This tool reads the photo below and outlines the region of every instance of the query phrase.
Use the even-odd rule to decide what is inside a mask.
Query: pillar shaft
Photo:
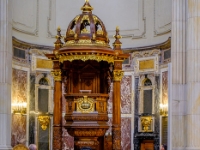
[[[120,61],[116,61],[114,65],[115,65],[114,71],[113,88],[113,110],[112,133],[113,150],[121,150],[121,80],[123,76],[123,71],[121,70],[122,62]]]
[[[11,149],[11,96],[12,66],[12,18],[11,13],[12,15],[11,8],[11,1],[7,0],[0,0],[0,69],[1,67],[0,74],[0,134],[0,150],[6,150]]]
[[[170,143],[172,149],[184,149],[185,147],[185,114],[186,92],[186,41],[186,20],[185,16],[186,8],[186,0],[172,0],[172,32],[171,51],[172,73],[172,97],[171,95],[172,100],[172,104],[170,110],[173,112],[169,113],[173,116],[170,116],[172,121],[171,126],[172,126],[170,132],[169,130],[172,140],[168,139],[173,143]]]
[[[52,74],[54,77],[55,82],[54,89],[54,111],[53,128],[53,150],[62,150],[62,89],[61,76],[61,72],[60,70],[58,71],[53,71]]]

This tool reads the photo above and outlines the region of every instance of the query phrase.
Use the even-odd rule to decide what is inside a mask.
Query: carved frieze
[[[65,116],[66,121],[76,120],[79,121],[108,121],[108,116],[106,115],[102,116],[104,115],[100,116]]]
[[[77,128],[75,129],[74,130],[74,136],[79,137],[83,137],[81,136],[86,137],[97,137],[104,136],[105,133],[107,129],[105,128],[100,129],[102,128]]]

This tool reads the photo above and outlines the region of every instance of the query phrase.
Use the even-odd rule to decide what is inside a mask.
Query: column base
[[[10,146],[1,146],[0,144],[0,150],[12,150],[12,147]]]

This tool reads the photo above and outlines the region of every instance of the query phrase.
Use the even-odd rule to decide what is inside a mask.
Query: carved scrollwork
[[[114,70],[113,72],[114,78],[113,76],[114,80],[115,81],[121,81],[123,76],[124,76],[124,71],[120,70]]]

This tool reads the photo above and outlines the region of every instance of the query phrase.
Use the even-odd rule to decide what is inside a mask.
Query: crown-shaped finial
[[[92,8],[90,4],[89,5],[89,0],[85,0],[85,4],[84,4],[82,8],[81,6],[81,10],[84,12],[91,12],[93,10],[93,6]]]

